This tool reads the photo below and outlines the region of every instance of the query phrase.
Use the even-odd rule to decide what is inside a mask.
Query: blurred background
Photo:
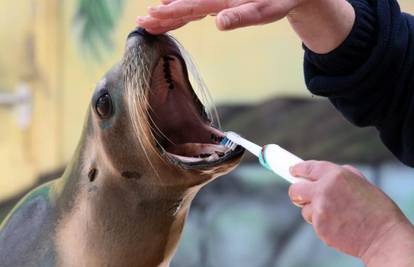
[[[78,0],[74,1],[52,0],[0,0],[0,221],[21,196],[36,185],[59,176],[70,159],[77,144],[94,85],[105,72],[121,58],[126,36],[134,27],[135,16],[146,14],[146,7],[158,2],[145,0]],[[192,56],[208,86],[218,108],[224,129],[236,131],[260,144],[278,143],[305,159],[323,159],[341,163],[351,163],[360,168],[372,182],[378,185],[397,202],[410,219],[414,219],[414,171],[399,164],[382,145],[373,129],[357,129],[342,118],[327,101],[313,96],[305,88],[302,72],[302,49],[300,43],[285,21],[269,25],[222,33],[216,30],[212,17],[189,25],[172,33]],[[261,168],[252,157],[246,156],[242,164],[237,170],[205,187],[194,202],[182,241],[172,266],[183,267],[225,267],[229,266],[250,267],[296,267],[363,266],[359,261],[331,250],[315,237],[311,227],[302,221],[299,209],[291,205],[287,196],[288,185],[279,178]],[[409,0],[400,0],[403,9],[414,13],[414,3]]]

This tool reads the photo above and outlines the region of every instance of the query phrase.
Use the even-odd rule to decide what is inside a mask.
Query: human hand
[[[219,30],[228,30],[247,26],[270,23],[278,20],[286,16],[290,11],[304,2],[310,0],[253,0],[249,1],[245,0],[161,0],[162,5],[148,8],[149,16],[137,18],[137,24],[145,29],[149,32],[155,34],[166,32],[180,27],[192,21],[201,19],[209,15],[216,15],[216,24]]]
[[[321,54],[330,52],[341,44],[351,31],[355,18],[355,13],[353,8],[349,2],[344,0],[227,0],[161,0],[162,4],[156,7],[150,7],[147,16],[137,18],[137,24],[153,34],[158,34],[173,30],[183,26],[192,21],[198,20],[210,15],[216,15],[216,24],[218,29],[223,30],[229,30],[248,26],[264,24],[276,21],[281,19],[287,17],[292,27],[306,46],[313,51]]]
[[[412,253],[414,246],[414,231],[412,226],[392,200],[376,187],[369,183],[359,171],[351,166],[339,166],[329,162],[307,161],[296,165],[291,168],[291,174],[296,177],[300,177],[310,180],[291,185],[289,189],[289,196],[294,204],[302,207],[302,215],[307,222],[311,223],[318,237],[328,245],[338,250],[353,256],[359,257],[369,266],[414,266],[409,264],[414,263]],[[402,259],[411,260],[407,265],[403,264]],[[406,249],[406,256],[402,255]]]

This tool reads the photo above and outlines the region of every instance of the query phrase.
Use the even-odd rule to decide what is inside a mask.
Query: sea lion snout
[[[127,39],[128,39],[134,36],[139,35],[145,37],[149,37],[153,36],[153,35],[147,32],[144,28],[138,27],[136,29],[129,33]]]

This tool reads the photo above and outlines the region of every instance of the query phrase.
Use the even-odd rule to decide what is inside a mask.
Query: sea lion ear
[[[100,96],[98,96],[96,101],[95,102],[95,111],[101,119],[106,119],[110,118],[113,114],[113,106],[112,99],[108,91],[106,90],[102,90]]]

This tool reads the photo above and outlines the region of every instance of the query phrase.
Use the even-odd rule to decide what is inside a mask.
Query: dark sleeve
[[[305,47],[304,70],[307,87],[313,94],[328,97],[335,107],[349,120],[358,126],[374,126],[379,130],[382,141],[401,161],[410,166],[414,167],[414,17],[401,12],[398,3],[394,0],[354,0],[350,3],[354,6],[356,13],[356,19],[353,29],[345,41],[335,50],[327,54],[316,54]]]

